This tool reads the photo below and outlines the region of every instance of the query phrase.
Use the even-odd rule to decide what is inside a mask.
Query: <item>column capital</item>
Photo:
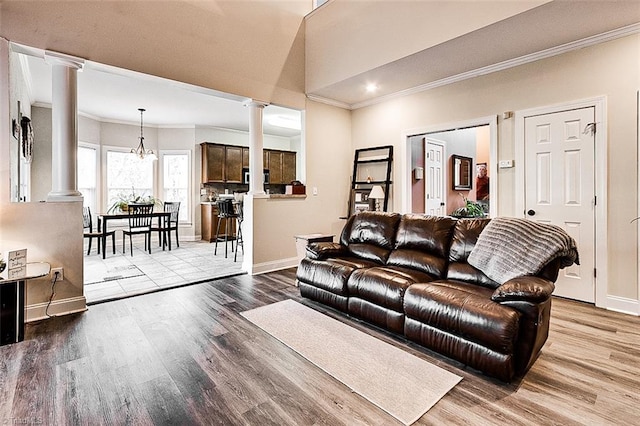
[[[249,99],[242,104],[245,106],[263,108],[269,105],[270,105],[270,103],[254,99]]]
[[[60,65],[79,70],[83,70],[82,69],[85,63],[84,59],[60,53],[51,51],[45,51],[44,58],[47,63],[51,65]]]

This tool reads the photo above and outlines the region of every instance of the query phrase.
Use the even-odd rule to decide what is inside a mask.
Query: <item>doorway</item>
[[[404,186],[403,197],[404,211],[409,212],[445,216],[464,206],[466,200],[482,204],[487,216],[496,216],[498,204],[497,193],[497,116],[490,116],[482,118],[456,123],[432,126],[405,133],[406,159],[402,182]],[[468,183],[464,188],[454,179],[453,172],[458,169],[453,162],[461,158],[467,159]]]

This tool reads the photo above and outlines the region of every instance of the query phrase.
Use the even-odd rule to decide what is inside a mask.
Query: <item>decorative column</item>
[[[82,195],[77,189],[77,150],[78,130],[77,107],[77,72],[84,66],[84,60],[59,53],[46,51],[44,60],[52,66],[52,189],[48,196],[48,201],[77,201],[82,200]]]
[[[250,108],[249,137],[250,137],[249,158],[250,159],[249,170],[250,175],[249,184],[249,194],[256,195],[260,195],[265,194],[264,187],[264,177],[263,173],[264,169],[263,154],[263,109],[268,103],[252,100],[244,104]]]

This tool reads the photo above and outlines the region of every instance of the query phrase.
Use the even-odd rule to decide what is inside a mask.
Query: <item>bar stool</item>
[[[244,256],[244,248],[242,234],[243,210],[243,203],[239,202],[236,206],[237,219],[236,248],[234,256],[234,262],[238,261],[237,260],[237,255],[241,245],[243,253]]]
[[[225,222],[224,238],[225,248],[225,258],[227,258],[228,248],[227,243],[229,240],[229,235],[233,222],[238,219],[238,214],[234,210],[233,201],[229,198],[224,200],[220,200],[216,203],[218,211],[218,220],[216,232],[214,254],[217,255],[217,249],[218,241],[221,240],[220,233],[220,228],[223,221]],[[230,240],[232,245],[231,250],[234,251],[233,242],[233,238]]]

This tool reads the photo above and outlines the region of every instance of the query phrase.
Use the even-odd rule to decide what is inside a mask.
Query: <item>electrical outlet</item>
[[[52,268],[51,273],[53,278],[55,278],[56,274],[57,272],[58,274],[57,281],[63,281],[64,279],[64,275],[62,266],[57,268]]]

